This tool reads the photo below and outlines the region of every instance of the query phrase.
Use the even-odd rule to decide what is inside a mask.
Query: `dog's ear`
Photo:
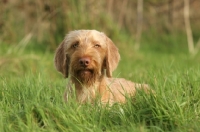
[[[55,66],[57,70],[63,74],[66,79],[68,77],[68,73],[69,65],[68,67],[69,61],[69,59],[65,53],[64,48],[65,41],[63,39],[63,41],[59,46],[56,51],[54,61]]]
[[[118,63],[120,59],[120,55],[119,54],[118,49],[115,45],[110,38],[106,37],[107,48],[106,63],[105,62],[106,66],[106,73],[107,77],[112,77],[112,73],[117,67]]]

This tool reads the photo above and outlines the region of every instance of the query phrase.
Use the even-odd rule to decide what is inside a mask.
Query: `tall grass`
[[[193,58],[187,57],[187,54],[179,53],[174,54],[170,53],[150,52],[146,50],[140,52],[136,52],[132,55],[127,54],[124,49],[121,51],[122,59],[117,70],[115,72],[114,76],[123,77],[133,81],[143,83],[148,83],[156,93],[155,95],[147,95],[140,92],[134,98],[128,99],[127,103],[121,105],[117,104],[111,107],[103,107],[97,104],[92,105],[90,104],[81,105],[76,102],[74,98],[70,98],[68,103],[64,103],[63,94],[68,80],[63,79],[61,74],[57,73],[53,66],[53,52],[35,47],[34,44],[30,44],[25,49],[20,52],[16,48],[5,45],[1,48],[0,67],[0,131],[86,131],[182,131],[198,131],[200,123],[199,118],[200,113],[199,102],[200,95],[199,88],[200,71],[198,62],[200,57]]]
[[[111,2],[113,0],[97,2],[93,0],[84,1],[74,0],[63,1],[59,0],[55,1],[32,1],[28,0],[19,2],[11,1],[2,1],[0,6],[2,11],[0,18],[0,113],[0,131],[45,131],[49,132],[58,131],[160,131],[198,131],[200,128],[200,104],[199,100],[200,96],[199,88],[200,84],[200,72],[199,63],[200,59],[199,54],[192,58],[187,54],[186,39],[184,33],[170,32],[170,30],[164,26],[160,25],[152,30],[145,26],[151,26],[151,21],[146,21],[142,38],[140,51],[134,51],[134,21],[135,15],[132,15],[137,4],[133,1],[129,1],[126,9],[121,7],[123,2]],[[133,98],[128,99],[127,104],[116,104],[111,107],[104,107],[98,104],[87,104],[81,105],[77,103],[75,98],[70,98],[68,103],[64,102],[63,95],[68,79],[65,79],[55,70],[53,62],[54,54],[55,49],[62,40],[67,32],[76,29],[96,29],[105,32],[114,42],[119,48],[121,59],[118,68],[114,73],[114,77],[122,77],[135,82],[146,83],[155,91],[156,95],[147,95],[140,92]],[[149,1],[143,5],[150,8],[145,9],[147,20],[150,20],[152,13],[147,11],[155,8],[147,6]],[[195,41],[199,39],[197,31],[194,35]],[[164,18],[159,21],[164,21]],[[199,29],[194,26],[193,28]]]

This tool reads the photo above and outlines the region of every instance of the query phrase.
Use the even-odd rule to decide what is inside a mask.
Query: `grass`
[[[0,131],[45,131],[49,132],[58,131],[139,131],[143,132],[150,131],[174,131],[178,132],[189,131],[198,131],[200,127],[200,100],[200,92],[199,88],[200,84],[200,70],[199,63],[200,57],[191,58],[186,52],[157,52],[154,50],[144,48],[138,52],[131,52],[131,45],[129,45],[128,51],[122,46],[118,44],[122,58],[118,68],[114,73],[115,77],[122,77],[140,83],[144,82],[149,84],[156,93],[156,97],[151,95],[146,95],[142,93],[137,94],[133,103],[130,98],[127,103],[122,105],[117,104],[109,108],[98,105],[89,105],[91,104],[79,105],[72,97],[69,101],[69,103],[65,103],[63,99],[63,93],[68,80],[63,79],[61,74],[56,71],[53,65],[53,59],[54,53],[46,48],[39,45],[30,44],[24,48],[2,44],[0,51]]]

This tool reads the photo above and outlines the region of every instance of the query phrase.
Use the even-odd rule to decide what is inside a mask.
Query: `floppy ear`
[[[68,67],[69,61],[69,59],[65,53],[64,48],[64,42],[65,44],[64,40],[59,46],[56,51],[54,61],[55,66],[57,70],[63,74],[66,79],[68,76],[68,71],[69,65]]]
[[[111,39],[110,40],[107,36],[106,38],[107,48],[106,63],[106,73],[107,77],[112,77],[112,73],[116,68],[120,59],[120,55],[119,54],[118,49],[114,44]]]

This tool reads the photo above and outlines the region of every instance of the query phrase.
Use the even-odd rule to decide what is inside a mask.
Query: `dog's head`
[[[113,72],[116,68],[118,64],[120,57],[117,47],[114,44],[104,33],[99,32],[95,30],[78,30],[70,32],[63,41],[59,46],[56,51],[55,58],[55,65],[56,69],[60,72],[66,77],[70,74],[80,80],[85,80],[103,75],[104,69],[106,69],[106,73],[107,77],[111,77]]]

